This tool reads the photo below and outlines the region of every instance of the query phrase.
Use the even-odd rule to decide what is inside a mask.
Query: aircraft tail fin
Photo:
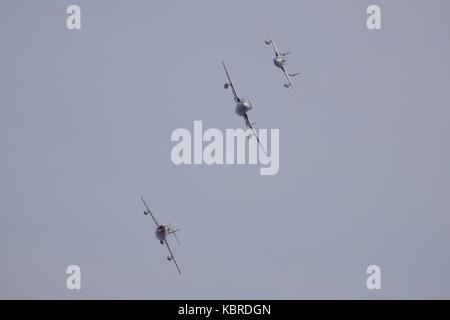
[[[170,229],[168,233],[170,234],[174,234],[173,235],[175,238],[178,244],[179,246],[180,244],[180,243],[176,235],[176,232],[181,230],[180,228],[174,229],[171,225],[169,221],[167,221],[168,225],[169,225]]]

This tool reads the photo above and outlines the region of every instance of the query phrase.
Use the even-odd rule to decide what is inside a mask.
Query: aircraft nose
[[[274,59],[274,62],[276,66],[280,66],[283,65],[284,61],[285,63],[285,59],[281,57],[278,57]]]

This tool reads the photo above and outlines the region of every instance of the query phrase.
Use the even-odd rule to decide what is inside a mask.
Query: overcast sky
[[[196,1],[29,1],[3,0],[0,4],[0,298],[142,298],[147,299],[284,298],[450,298],[450,125],[450,84],[449,0],[423,1]],[[193,130],[193,120],[202,120],[204,128],[243,128],[243,120],[235,114],[231,92],[223,90],[225,75],[219,60],[224,59],[240,94],[252,100],[251,120],[260,128],[280,129],[280,170],[276,176],[261,176],[256,165],[174,165],[171,160],[171,133],[178,128]],[[162,224],[168,219],[179,231],[180,246],[169,239],[183,274],[165,259],[168,251],[155,240],[153,222],[143,214],[142,194]],[[304,102],[300,104],[291,90],[283,87],[284,76],[272,63],[273,51],[263,43],[267,38],[265,23],[270,25],[280,51],[288,51],[293,70],[302,72],[294,80]],[[66,266],[76,264],[82,269],[81,290],[66,290]],[[368,31],[366,8],[373,3],[381,5],[382,30]],[[66,6],[76,3],[81,7],[81,30],[66,29]],[[366,289],[366,267],[372,264],[380,265],[382,290]]]

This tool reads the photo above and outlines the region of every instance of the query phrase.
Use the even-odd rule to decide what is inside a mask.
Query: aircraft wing
[[[300,98],[299,94],[292,81],[290,76],[287,71],[285,67],[283,66],[282,68],[283,72],[285,75],[290,85],[293,89],[295,92],[295,93],[299,99],[300,99]]]
[[[222,64],[226,73],[228,79],[228,83],[232,90],[234,97],[234,99],[236,103],[240,101],[240,100],[238,96],[234,86],[232,82],[228,72],[224,63],[224,61],[222,61]]]
[[[168,249],[171,256],[171,258],[173,261],[179,273],[180,275],[181,273],[180,268],[179,268],[174,256],[168,243],[166,239],[164,239],[164,241]]]
[[[251,129],[253,133],[256,138],[258,143],[263,150],[266,155],[267,155],[267,153],[265,149],[260,142],[259,137],[256,132],[256,131],[253,126],[249,120],[248,116],[246,113],[244,116],[245,122],[247,127]]]
[[[268,26],[266,26],[269,34],[270,40],[270,42],[272,46],[276,56],[280,55],[279,54],[279,53],[274,40],[270,29]]]
[[[147,209],[147,211],[150,215],[156,226],[159,226],[158,222],[156,220],[151,211],[147,205],[145,201],[141,195],[141,199]]]

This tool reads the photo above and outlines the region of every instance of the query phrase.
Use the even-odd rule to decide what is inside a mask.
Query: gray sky
[[[450,175],[449,110],[450,56],[448,1],[120,1],[3,1],[0,9],[0,298],[141,298],[160,299],[183,298],[450,298]],[[225,77],[220,61],[223,57],[240,94],[249,97],[255,106],[250,115],[260,128],[280,128],[280,172],[274,176],[260,176],[258,167],[250,165],[208,166],[175,166],[170,159],[172,131],[177,128],[192,129],[194,120],[202,120],[205,128],[241,128],[244,122],[235,114],[231,93],[222,89]],[[141,193],[162,223],[167,219],[180,230],[181,247],[171,243],[183,272],[181,277],[166,259],[166,249],[155,240],[153,223],[142,214]],[[301,75],[294,80],[305,102],[299,105],[292,91],[282,87],[283,74],[273,66],[271,48],[265,45],[267,21],[281,50],[291,50],[290,62]],[[65,27],[66,7],[74,2],[82,7],[82,30],[70,31]],[[374,2],[382,7],[382,30],[370,31],[366,28],[366,7]],[[382,290],[370,292],[366,287],[366,267],[372,263],[382,267]],[[76,264],[82,268],[82,290],[68,291],[65,286],[67,265]]]

